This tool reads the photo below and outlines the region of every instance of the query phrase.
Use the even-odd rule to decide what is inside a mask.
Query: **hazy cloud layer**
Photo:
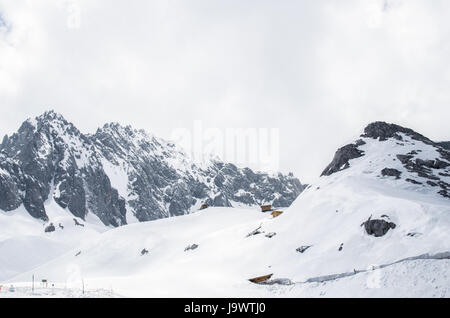
[[[449,121],[450,115],[450,0],[299,1],[167,1],[79,1],[75,0],[45,1],[0,0],[0,134],[11,134],[25,118],[37,115],[50,108],[60,112],[85,132],[92,132],[105,122],[116,121],[144,129],[162,137],[169,138],[176,127],[192,128],[194,121],[199,119],[206,126],[224,129],[228,127],[280,128],[280,162],[282,171],[292,171],[301,178],[311,182],[331,159],[336,148],[355,137],[368,122],[384,120],[405,125],[437,140],[450,139]]]

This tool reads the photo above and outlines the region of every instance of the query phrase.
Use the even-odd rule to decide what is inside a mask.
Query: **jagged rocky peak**
[[[49,220],[44,203],[48,200],[55,200],[62,208],[67,209],[75,216],[84,219],[88,211],[93,211],[106,225],[116,225],[125,224],[124,200],[118,197],[117,190],[112,188],[108,177],[103,171],[94,146],[89,138],[81,133],[75,126],[53,111],[49,111],[33,119],[29,119],[22,124],[17,133],[13,134],[3,146],[1,151],[9,161],[9,165],[2,164],[5,173],[9,178],[3,181],[1,187],[8,189],[9,199],[1,198],[3,209],[7,211],[12,210],[23,204],[26,210],[34,217],[44,220]]]
[[[134,150],[154,151],[158,147],[166,146],[167,147],[174,147],[174,145],[152,135],[141,129],[135,129],[130,125],[124,126],[116,122],[114,122],[105,124],[102,128],[97,129],[96,133],[90,138],[106,147],[113,148],[110,150],[129,151],[133,148],[137,148]],[[113,149],[118,147],[121,149]]]
[[[49,111],[33,119],[26,120],[12,137],[5,137],[0,147],[0,209],[7,211],[17,209],[22,203],[31,216],[48,221],[45,205],[46,200],[53,200],[62,208],[83,220],[88,213],[93,213],[106,225],[118,226],[129,223],[130,218],[145,221],[189,213],[196,210],[204,203],[214,206],[255,205],[267,202],[279,206],[289,206],[305,187],[292,175],[287,176],[280,174],[273,176],[246,168],[242,169],[216,159],[198,165],[177,145],[128,126],[112,123],[106,124],[94,134],[83,134],[75,126],[53,111]]]
[[[329,176],[341,171],[351,168],[349,174],[356,175],[363,175],[392,180],[402,186],[412,187],[421,192],[431,192],[450,199],[450,151],[445,147],[446,143],[437,143],[410,129],[398,125],[381,122],[373,122],[366,127],[360,139],[339,149],[336,153],[332,161],[323,172],[321,176]]]
[[[433,142],[427,138],[411,129],[400,126],[395,124],[383,122],[382,121],[378,121],[369,124],[364,130],[364,134],[360,136],[363,137],[378,139],[381,141],[385,141],[389,138],[394,138],[398,140],[402,140],[402,137],[400,133],[404,134],[411,137],[412,139],[424,142],[424,143],[433,144]]]

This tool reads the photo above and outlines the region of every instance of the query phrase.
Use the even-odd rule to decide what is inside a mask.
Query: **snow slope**
[[[48,200],[45,205],[49,215],[49,223],[31,217],[22,206],[12,212],[7,212],[0,211],[0,281],[32,269],[49,261],[76,247],[81,243],[91,240],[107,229],[93,214],[89,215],[86,222],[78,218],[77,222],[85,226],[75,226],[74,218],[67,210],[63,209],[52,200]],[[54,224],[56,230],[50,233],[43,231],[50,223]]]
[[[329,199],[341,200],[353,196],[353,191],[341,191],[346,186],[342,185],[335,189],[343,196],[323,197],[313,190],[301,196],[296,205],[277,218],[256,211],[224,208],[212,208],[190,215],[130,225],[106,232],[89,244],[83,247],[79,256],[73,251],[31,272],[16,277],[10,281],[28,281],[31,273],[61,283],[69,279],[68,268],[76,268],[81,278],[94,288],[112,288],[121,295],[136,297],[193,297],[318,296],[324,285],[316,283],[304,284],[309,279],[323,276],[367,270],[408,258],[430,253],[430,257],[440,252],[450,251],[448,235],[450,209],[445,204],[433,206],[418,200],[398,210],[391,207],[406,203],[394,197],[382,196],[374,190],[365,194],[374,198],[369,205],[383,203],[380,208],[389,206],[392,217],[401,225],[384,237],[376,238],[365,234],[360,224],[372,210],[362,208],[363,213],[351,212],[356,206],[348,200],[343,200],[344,204],[326,203]],[[405,281],[400,295],[396,286],[388,280],[383,290],[375,292],[367,286],[367,271],[345,279],[358,287],[345,288],[345,296],[387,296],[391,295],[424,296],[437,292],[449,297],[448,260],[434,260],[405,261],[380,269],[385,276],[391,273],[400,281]],[[287,278],[297,284],[290,286],[267,286],[251,284],[247,279],[273,273],[275,278]],[[420,288],[428,289],[424,294],[406,287],[412,283],[407,277],[400,278],[398,273],[409,270],[410,262],[419,262],[409,278],[419,281]],[[427,275],[441,284],[438,290],[425,288],[430,284],[429,278],[420,281],[420,275]],[[339,296],[338,291],[348,285],[342,278],[342,283],[333,283],[334,293]],[[406,237],[409,230],[421,231],[423,235],[416,237]],[[248,237],[246,236],[261,225],[264,233]],[[306,244],[313,246],[303,253],[296,252],[296,248]],[[420,221],[415,215],[422,209],[427,212],[427,217]],[[185,247],[194,243],[199,245],[197,249],[184,252]],[[412,213],[412,222],[400,223],[408,219],[407,209]],[[270,232],[278,233],[270,239],[264,235]],[[145,248],[150,252],[145,255],[139,253]],[[341,243],[345,243],[342,251],[337,251]],[[324,198],[321,202],[316,202],[318,197]],[[332,289],[328,295],[334,295]]]
[[[399,297],[450,297],[450,199],[441,193],[448,182],[448,162],[441,150],[433,144],[415,139],[408,134],[400,134],[401,138],[376,139],[370,136],[364,137],[352,147],[350,159],[343,163],[338,156],[338,169],[327,167],[332,173],[322,176],[314,185],[310,185],[285,212],[276,218],[255,209],[210,208],[188,215],[128,225],[110,230],[39,267],[9,279],[8,283],[29,282],[31,275],[76,288],[83,282],[94,289],[112,289],[120,295],[135,297]],[[380,237],[369,235],[363,223],[370,219],[392,222],[396,225]],[[271,284],[262,285],[251,283],[248,279],[273,273]],[[387,168],[399,172],[398,177],[383,175],[382,171]],[[438,168],[416,168],[423,162],[432,167],[439,162]],[[403,163],[398,156],[409,154],[409,162]],[[411,160],[418,164],[411,169]],[[196,243],[197,248],[185,250]],[[440,186],[429,184],[432,179]]]

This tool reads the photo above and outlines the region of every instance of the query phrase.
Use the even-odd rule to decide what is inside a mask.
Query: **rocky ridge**
[[[45,221],[49,220],[44,203],[51,199],[78,218],[84,219],[88,213],[94,213],[105,225],[118,226],[134,221],[145,221],[190,213],[206,203],[211,206],[258,205],[264,203],[270,203],[276,206],[289,206],[305,187],[291,174],[270,175],[266,173],[257,172],[215,159],[203,164],[195,163],[183,150],[172,143],[150,135],[144,131],[114,123],[104,125],[94,134],[83,134],[71,123],[52,110],[24,122],[16,133],[11,136],[5,136],[0,146],[0,210],[13,211],[23,204],[31,216]]]

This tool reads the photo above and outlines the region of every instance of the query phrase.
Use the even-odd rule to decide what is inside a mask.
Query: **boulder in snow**
[[[45,232],[54,232],[55,230],[55,225],[54,227],[53,223],[49,223],[51,224],[49,225],[45,228]]]
[[[382,219],[374,219],[372,220],[370,216],[369,219],[362,224],[365,228],[367,234],[372,235],[376,237],[380,237],[385,235],[389,230],[390,229],[394,229],[396,228],[396,224],[392,222],[388,222]]]
[[[384,168],[381,172],[382,176],[392,176],[396,178],[396,179],[400,179],[401,171],[397,170],[398,169]]]

